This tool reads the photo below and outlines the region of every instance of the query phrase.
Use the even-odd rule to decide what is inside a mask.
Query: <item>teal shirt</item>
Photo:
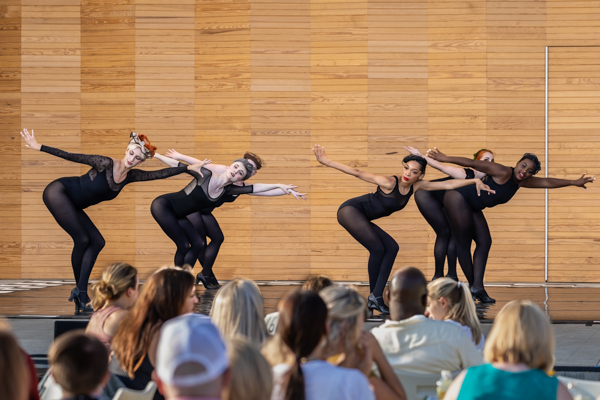
[[[468,369],[459,393],[458,400],[474,400],[478,399],[495,400],[556,400],[558,385],[559,381],[556,377],[550,377],[545,373],[538,369],[534,369],[522,372],[509,372],[497,369],[490,364],[485,364],[480,366],[472,367]]]

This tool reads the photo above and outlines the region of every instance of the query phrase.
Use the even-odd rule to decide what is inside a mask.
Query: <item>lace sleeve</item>
[[[92,155],[77,153],[72,153],[48,146],[42,145],[40,150],[58,157],[74,162],[88,165],[98,170],[98,171],[102,171],[111,163],[111,158],[99,155]]]
[[[466,175],[465,179],[474,179],[475,177],[474,171],[473,170],[469,168],[464,168]]]
[[[179,167],[166,168],[154,171],[148,171],[133,169],[129,172],[129,182],[149,181],[154,180],[162,179],[177,175],[183,173],[187,171],[187,166],[177,166]]]
[[[226,190],[227,190],[226,194],[229,195],[236,195],[253,193],[253,185],[247,185],[241,186],[233,185],[229,185]]]

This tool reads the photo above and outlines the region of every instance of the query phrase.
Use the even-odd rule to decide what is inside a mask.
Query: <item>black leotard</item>
[[[443,198],[447,190],[437,190],[436,191],[432,191],[428,192],[430,193],[441,203],[439,204],[443,204]],[[464,168],[466,175],[464,179],[474,179],[475,175],[473,170],[469,168]],[[450,180],[455,178],[448,176],[447,177],[434,180],[430,181],[433,182],[437,182]]]
[[[485,194],[483,193],[479,196],[477,196],[476,188],[472,185],[454,189],[461,194],[474,210],[478,211],[508,202],[515,194],[519,188],[519,186],[514,179],[514,168],[511,168],[512,172],[510,177],[507,182],[501,185],[495,182],[493,178],[489,177],[485,182],[491,189],[495,191],[495,194]]]
[[[341,209],[347,206],[352,206],[363,212],[369,221],[388,216],[397,211],[401,210],[405,207],[413,193],[413,187],[411,186],[408,193],[404,195],[399,192],[399,186],[398,177],[394,176],[396,184],[391,193],[385,194],[378,185],[376,192],[367,194],[354,198],[348,200],[341,205],[339,209]]]
[[[113,158],[97,155],[91,155],[66,152],[62,150],[47,146],[42,145],[41,150],[48,153],[70,161],[90,165],[92,168],[85,174],[79,177],[64,177],[56,180],[63,184],[66,189],[69,196],[76,208],[83,209],[101,202],[116,198],[125,185],[138,181],[145,181],[161,179],[180,174],[187,171],[187,166],[182,166],[171,168],[167,168],[156,171],[146,171],[135,169],[129,171],[124,181],[120,183],[114,182],[113,167]]]

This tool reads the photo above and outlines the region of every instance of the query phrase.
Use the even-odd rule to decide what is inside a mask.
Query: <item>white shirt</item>
[[[471,328],[465,325],[463,325],[456,321],[449,319],[444,321],[449,322],[461,327],[466,334],[470,337],[474,344],[475,344]],[[485,343],[485,338],[482,332],[481,337],[479,344],[476,344],[476,348],[480,351],[484,351],[483,350]]]
[[[405,320],[399,321],[387,321],[380,326],[373,329],[372,333],[378,341],[391,366],[396,370],[409,372],[429,374],[438,374],[442,370],[455,371],[482,364],[483,360],[481,353],[477,350],[471,338],[465,333],[461,327],[442,321],[433,320],[421,315],[416,315]]]
[[[316,360],[304,363],[301,368],[304,376],[305,386],[306,400],[375,400],[374,394],[371,390],[368,379],[358,370],[339,367],[333,365],[325,361]],[[289,370],[290,366],[286,364],[280,364],[273,367],[273,371],[274,385],[271,400],[282,400],[285,396],[285,389],[282,384],[286,374]]]

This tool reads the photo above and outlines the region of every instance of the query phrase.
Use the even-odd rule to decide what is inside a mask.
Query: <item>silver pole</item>
[[[545,177],[548,178],[548,57],[549,49],[546,45],[545,58]],[[544,253],[545,257],[545,282],[549,281],[548,280],[548,190],[546,187],[545,192],[545,237],[544,241],[545,249]]]

